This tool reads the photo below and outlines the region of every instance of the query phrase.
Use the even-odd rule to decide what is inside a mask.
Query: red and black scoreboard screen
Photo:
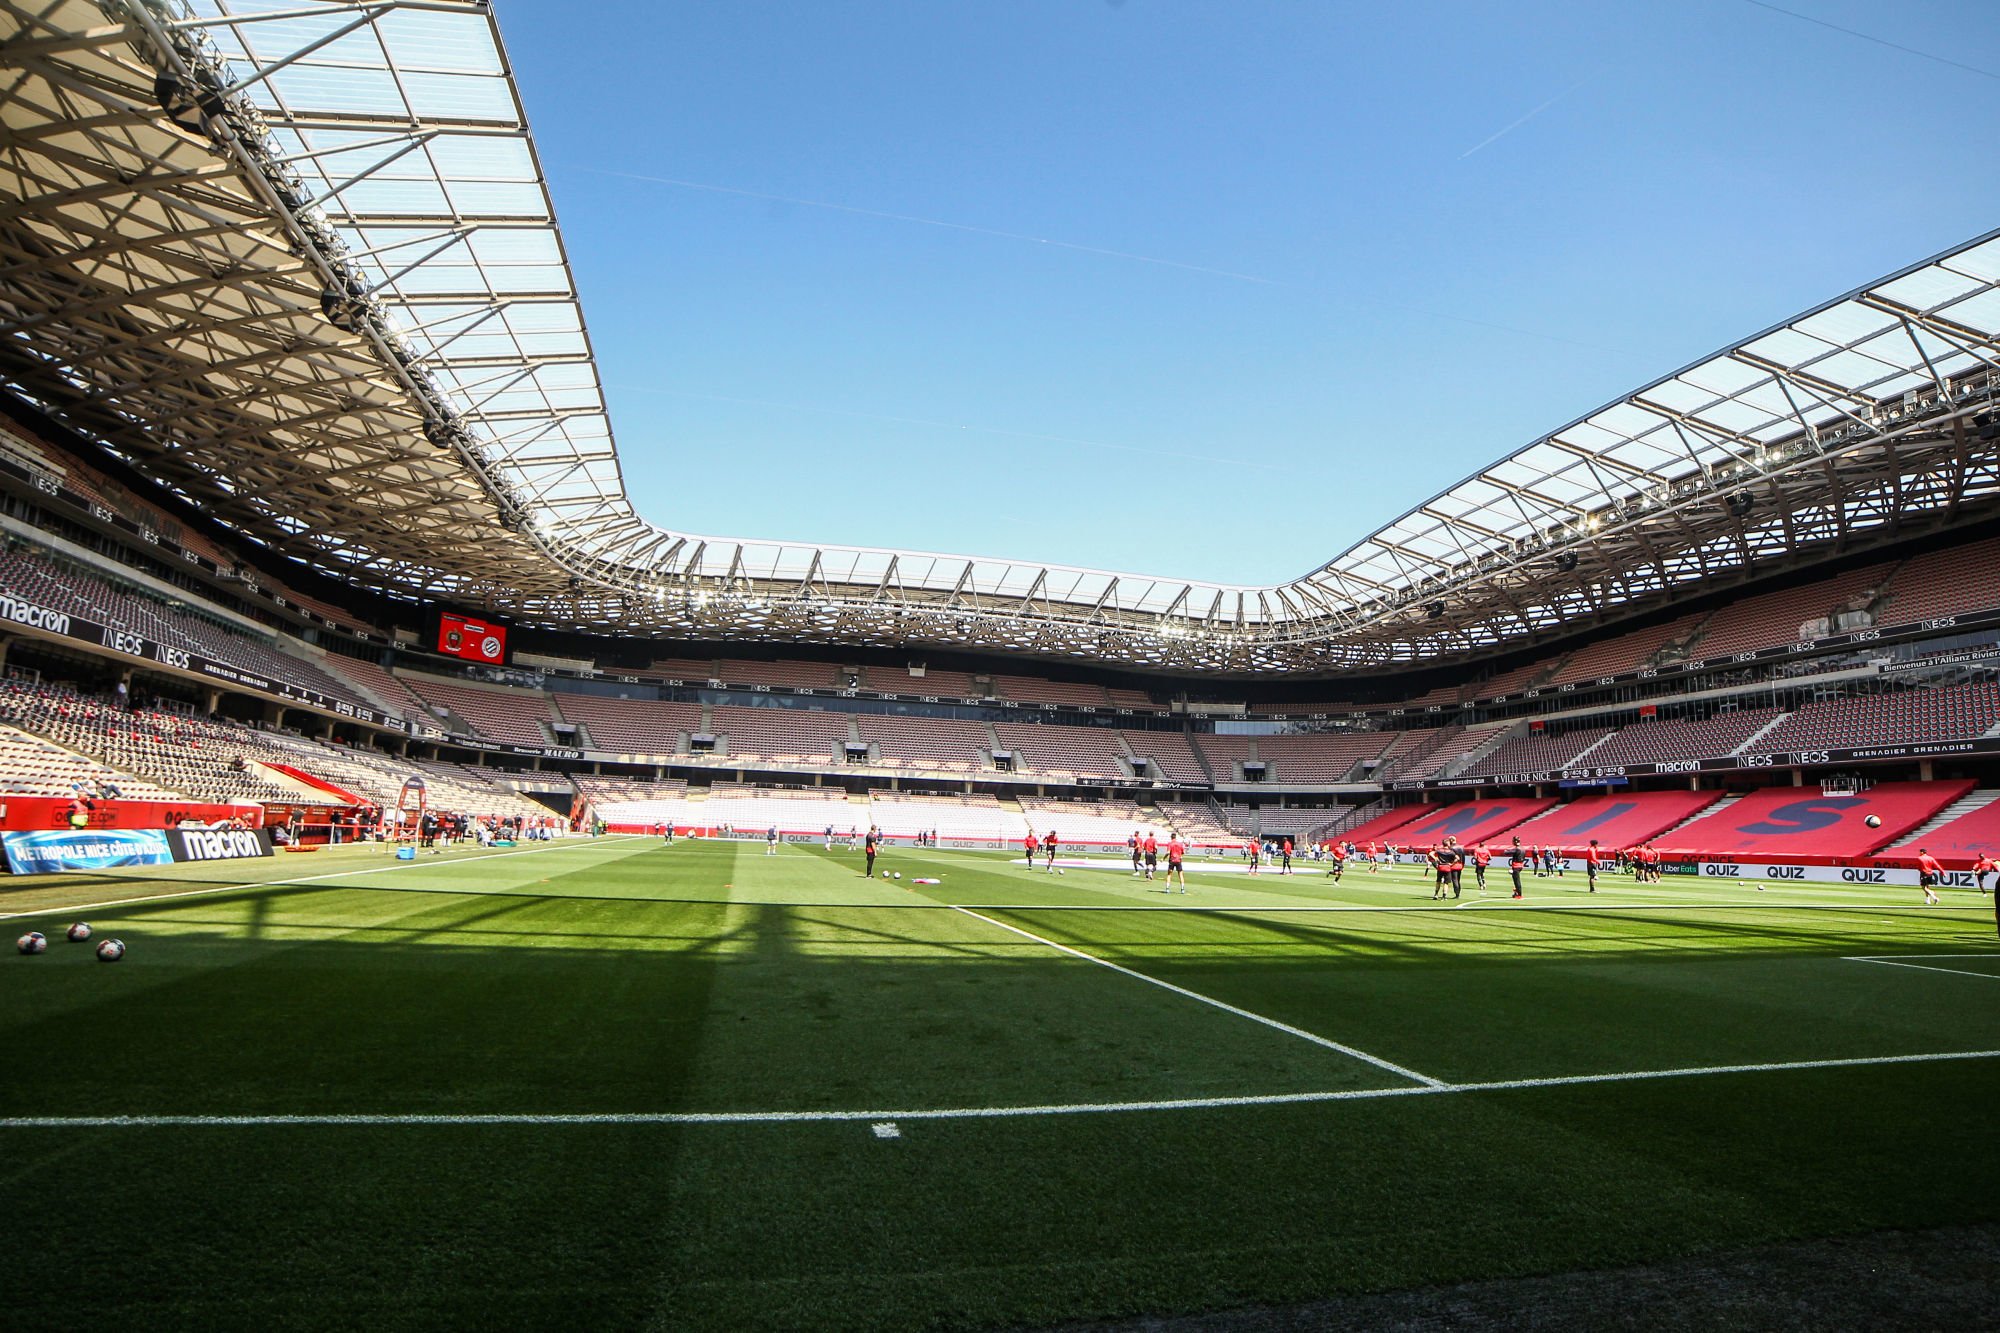
[[[506,627],[446,613],[441,616],[437,647],[440,653],[484,664],[501,664],[505,662]]]

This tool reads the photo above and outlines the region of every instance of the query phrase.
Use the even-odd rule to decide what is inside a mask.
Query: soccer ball
[[[86,941],[92,936],[92,928],[87,922],[78,922],[73,924],[68,928],[67,937],[71,942],[81,942]]]
[[[109,963],[119,961],[125,955],[126,947],[122,940],[110,938],[99,943],[96,950],[96,954],[99,960]]]
[[[902,878],[900,872],[893,872],[893,879],[899,880]]]
[[[39,932],[31,932],[17,938],[17,948],[21,954],[26,955],[42,954],[46,949],[47,945],[46,937]]]
[[[884,870],[886,871],[881,872],[881,877],[885,880],[890,879],[891,872]]]
[[[1066,875],[1066,868],[1058,868],[1057,873],[1060,875]]]
[[[1864,822],[1866,826],[1872,829],[1879,828],[1882,823],[1880,816],[1871,814],[1865,818]]]

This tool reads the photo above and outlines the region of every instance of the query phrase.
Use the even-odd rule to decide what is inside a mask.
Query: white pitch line
[[[1275,1094],[1136,1101],[923,1109],[717,1112],[559,1113],[386,1113],[34,1116],[0,1117],[0,1129],[137,1128],[582,1126],[831,1123],[993,1119],[1292,1105],[1551,1088],[1713,1076],[1997,1059],[2000,1049],[1678,1068],[1494,1081]]]
[[[1912,969],[1972,977],[1989,980],[2000,981],[2000,973],[1977,972],[1965,969],[1934,966],[1924,963],[1905,961],[1883,957],[1844,956],[1842,960],[1901,967]],[[1962,957],[1991,957],[1995,955],[1917,955],[1923,957],[1957,958]]]
[[[1134,970],[1046,938],[968,908],[956,907],[956,911],[1078,959],[1094,964],[1334,1051],[1431,1088],[1443,1088],[1443,1082],[1355,1048]]]
[[[541,847],[526,848],[483,855],[427,862],[402,862],[365,869],[340,871],[275,881],[253,881],[164,894],[149,895],[84,904],[54,906],[25,911],[0,914],[0,920],[36,918],[63,915],[111,907],[174,900],[194,896],[280,887],[415,868],[426,864],[436,867],[469,863],[555,850],[569,844],[557,842]],[[611,835],[623,839],[642,835]],[[464,890],[468,894],[479,894],[481,890]],[[601,841],[586,845],[601,845]]]

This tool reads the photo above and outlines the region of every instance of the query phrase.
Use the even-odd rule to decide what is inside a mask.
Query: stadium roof
[[[1729,578],[1966,520],[2000,497],[1991,409],[2000,350],[2000,240],[1991,234],[1790,319],[1519,448],[1298,579],[1259,589],[941,554],[702,536],[649,524],[627,502],[587,332],[546,185],[491,10],[459,0],[0,0],[0,370],[17,392],[84,430],[237,529],[340,576],[540,624],[674,637],[958,647],[1186,671],[1323,670],[1442,659],[1532,640],[1664,602],[1700,579]]]

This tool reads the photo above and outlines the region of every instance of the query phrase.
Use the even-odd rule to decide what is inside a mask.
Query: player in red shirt
[[[1598,840],[1591,839],[1586,850],[1585,858],[1588,882],[1588,892],[1593,893],[1597,892],[1597,880],[1601,861]]]
[[[1156,837],[1150,830],[1142,842],[1145,880],[1152,881],[1156,876],[1158,861],[1158,842]]]
[[[1379,873],[1381,858],[1381,844],[1372,841],[1366,848],[1366,854],[1369,864],[1371,873]]]
[[[1023,846],[1028,868],[1033,870],[1035,855],[1039,845],[1038,840],[1030,830],[1023,839]]]
[[[1261,845],[1257,839],[1253,838],[1245,843],[1248,859],[1248,875],[1258,875],[1261,856]]]
[[[1483,892],[1486,882],[1486,871],[1491,859],[1490,847],[1483,842],[1474,847],[1473,858],[1476,886]]]
[[[1991,855],[1983,854],[1974,861],[1975,886],[1983,893],[1988,891],[1987,877],[2000,868],[2000,861],[1996,861]],[[1993,886],[1996,891],[2000,891],[2000,882]]]
[[[1054,830],[1049,830],[1045,836],[1043,842],[1047,873],[1055,873],[1055,862],[1059,841],[1057,835]]]
[[[1336,840],[1329,842],[1327,849],[1330,868],[1326,873],[1338,883],[1343,876],[1346,853],[1345,846]]]
[[[1920,848],[1916,859],[1920,877],[1919,881],[1926,905],[1938,905],[1941,901],[1934,888],[1941,880],[1943,869],[1940,863],[1928,853],[1927,849]]]
[[[1171,892],[1173,884],[1178,880],[1182,894],[1187,892],[1184,867],[1186,847],[1178,834],[1174,834],[1170,838],[1167,848],[1167,888],[1162,892]]]

